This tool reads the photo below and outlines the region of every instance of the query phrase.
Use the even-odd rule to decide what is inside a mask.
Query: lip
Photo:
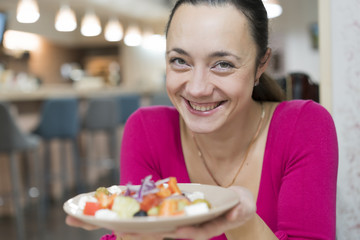
[[[201,116],[207,116],[213,114],[218,111],[221,106],[228,101],[220,101],[219,105],[213,109],[206,111],[202,111],[196,110],[190,106],[190,100],[183,98],[184,101],[186,106],[187,110],[193,114]],[[208,103],[200,103],[196,102],[197,105],[202,105],[207,106],[210,104]]]

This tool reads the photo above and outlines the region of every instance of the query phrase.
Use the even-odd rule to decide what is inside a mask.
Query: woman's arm
[[[283,170],[277,204],[277,230],[276,235],[281,239],[325,239],[323,240],[335,239],[336,213],[336,196],[338,157],[338,149],[336,132],[333,120],[328,112],[320,105],[311,101],[306,101],[297,113],[296,121],[290,126],[293,130],[290,132],[284,152],[285,159],[282,166]],[[287,121],[286,116],[283,121]],[[295,115],[297,112],[291,112]]]

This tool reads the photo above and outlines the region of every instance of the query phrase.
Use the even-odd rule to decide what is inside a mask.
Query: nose
[[[206,69],[196,68],[192,71],[192,73],[189,77],[186,87],[187,93],[194,97],[199,97],[208,96],[212,94],[213,89],[213,85],[211,84],[210,77],[209,73],[207,73]]]

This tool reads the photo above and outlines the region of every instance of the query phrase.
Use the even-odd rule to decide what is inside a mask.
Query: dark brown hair
[[[266,53],[268,46],[268,19],[266,10],[261,0],[178,0],[175,4],[170,14],[165,33],[167,35],[174,15],[176,11],[181,5],[186,4],[194,5],[205,4],[212,6],[218,6],[233,5],[245,15],[249,23],[250,31],[257,47],[256,67],[262,64],[261,60]],[[281,101],[285,99],[285,95],[283,91],[277,83],[267,75],[263,74],[259,80],[259,84],[254,88],[252,96],[253,99],[259,101]]]

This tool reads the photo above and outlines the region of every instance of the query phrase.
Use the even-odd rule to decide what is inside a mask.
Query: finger
[[[226,216],[227,220],[231,221],[235,221],[239,219],[243,214],[243,206],[244,208],[243,203],[242,205],[241,203],[237,205],[226,214]]]
[[[229,188],[237,193],[239,197],[239,204],[236,205],[227,215],[227,219],[230,221],[234,221],[241,220],[245,222],[253,216],[256,212],[256,206],[253,195],[252,194],[249,190],[245,189],[246,188],[235,186],[237,187],[231,187]]]
[[[67,216],[65,221],[67,225],[74,227],[78,227],[82,228],[86,230],[94,230],[99,228],[97,226],[82,222],[82,221],[78,219],[71,216]]]

